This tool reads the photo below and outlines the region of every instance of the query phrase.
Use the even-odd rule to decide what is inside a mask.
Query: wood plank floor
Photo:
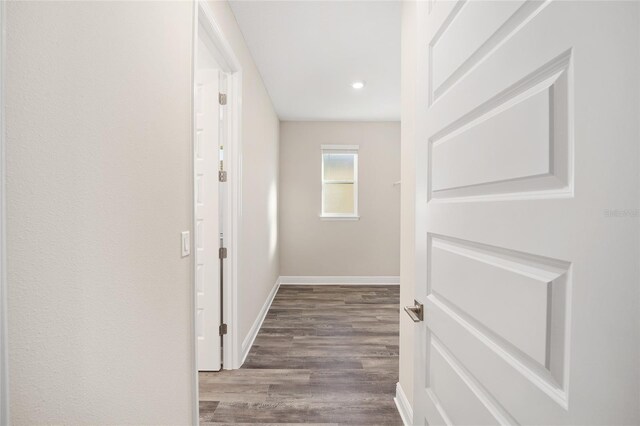
[[[200,420],[202,424],[212,423],[369,425],[403,425],[393,401],[398,372],[398,358],[399,286],[331,286],[281,286],[242,369],[215,373],[200,373]]]

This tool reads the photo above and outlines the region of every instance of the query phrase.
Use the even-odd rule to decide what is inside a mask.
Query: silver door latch
[[[414,300],[414,306],[404,306],[404,310],[410,317],[414,322],[420,322],[424,320],[424,306],[416,300]]]

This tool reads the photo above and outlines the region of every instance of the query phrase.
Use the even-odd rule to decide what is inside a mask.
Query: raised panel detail
[[[488,39],[525,1],[519,1],[489,2],[467,1],[441,35],[432,46],[433,78],[433,86],[436,91],[448,77]]]
[[[458,0],[429,43],[429,105],[438,99],[475,67],[483,61],[502,44],[511,37],[549,3],[541,0],[483,1],[474,1]]]
[[[521,350],[542,365],[547,365],[548,302],[550,286],[564,271],[552,271],[529,265],[484,249],[435,238],[432,241],[431,290],[450,302]]]
[[[550,145],[551,102],[550,89],[548,88],[510,108],[490,117],[476,125],[439,140],[433,147],[432,154],[433,158],[432,185],[434,193],[441,190],[465,187],[492,182],[503,181],[531,176],[541,176],[551,172]]]
[[[434,293],[427,297],[425,304],[425,322],[429,327],[431,337],[436,336],[455,358],[486,391],[490,395],[521,424],[551,424],[553,418],[561,418],[565,414],[568,401],[568,387],[559,385],[549,372],[538,364],[533,365],[520,357],[466,315],[445,302]],[[531,398],[523,402],[521,395],[527,395]],[[540,411],[530,409],[530,407],[540,407]]]
[[[558,195],[569,196],[573,194],[571,114],[569,97],[571,50],[555,58],[535,71],[438,131],[429,140],[429,199],[460,200],[478,198],[482,200]]]
[[[450,424],[467,425],[484,425],[515,424],[510,415],[502,410],[491,396],[478,382],[453,356],[436,337],[432,337],[430,351],[430,365],[429,386],[431,391],[438,396],[438,403]]]
[[[568,262],[540,257],[487,245],[441,236],[432,235],[429,239],[429,297],[461,317],[503,350],[532,368],[557,385],[562,385],[565,371],[567,291],[570,266]]]

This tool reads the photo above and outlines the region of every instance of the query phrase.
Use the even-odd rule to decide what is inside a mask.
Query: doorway
[[[193,372],[194,418],[198,418],[198,372],[237,368],[239,349],[237,339],[236,282],[238,258],[237,247],[240,177],[240,114],[241,70],[238,61],[215,21],[206,1],[199,1],[194,3],[193,68],[193,228],[193,280]]]
[[[195,119],[194,160],[194,202],[195,224],[194,231],[195,251],[196,323],[198,371],[219,371],[222,366],[222,338],[224,334],[222,300],[223,293],[222,284],[224,277],[223,271],[224,251],[223,215],[225,202],[222,192],[226,179],[224,179],[224,125],[226,118],[226,95],[225,91],[226,75],[220,70],[217,62],[204,40],[202,34],[199,34],[195,76],[194,111]]]

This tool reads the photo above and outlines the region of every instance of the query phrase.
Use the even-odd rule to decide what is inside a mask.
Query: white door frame
[[[195,112],[193,108],[193,101],[195,94],[195,78],[199,31],[204,31],[205,35],[215,48],[221,70],[228,75],[227,86],[227,107],[228,117],[227,136],[224,147],[225,169],[227,173],[227,184],[226,199],[223,200],[226,220],[223,224],[223,230],[228,256],[224,263],[223,298],[222,304],[224,321],[228,326],[228,333],[223,338],[223,368],[229,370],[239,368],[241,350],[238,336],[237,283],[239,258],[240,220],[242,210],[241,183],[242,152],[241,133],[242,67],[233,50],[216,21],[207,0],[195,0],[194,5],[192,73],[192,162],[194,157],[195,137]],[[193,423],[199,424],[199,403],[197,357],[196,310],[197,294],[195,284],[195,254],[194,239],[192,239],[192,272],[192,326],[191,330],[193,386]],[[195,191],[191,200],[192,216],[191,232],[194,236],[195,226]],[[195,189],[195,179],[191,185]]]
[[[6,254],[5,197],[6,193],[5,178],[5,106],[4,102],[5,86],[5,33],[6,29],[5,20],[5,2],[1,2],[0,7],[0,424],[9,425],[9,393],[8,360],[7,293],[6,270]]]

